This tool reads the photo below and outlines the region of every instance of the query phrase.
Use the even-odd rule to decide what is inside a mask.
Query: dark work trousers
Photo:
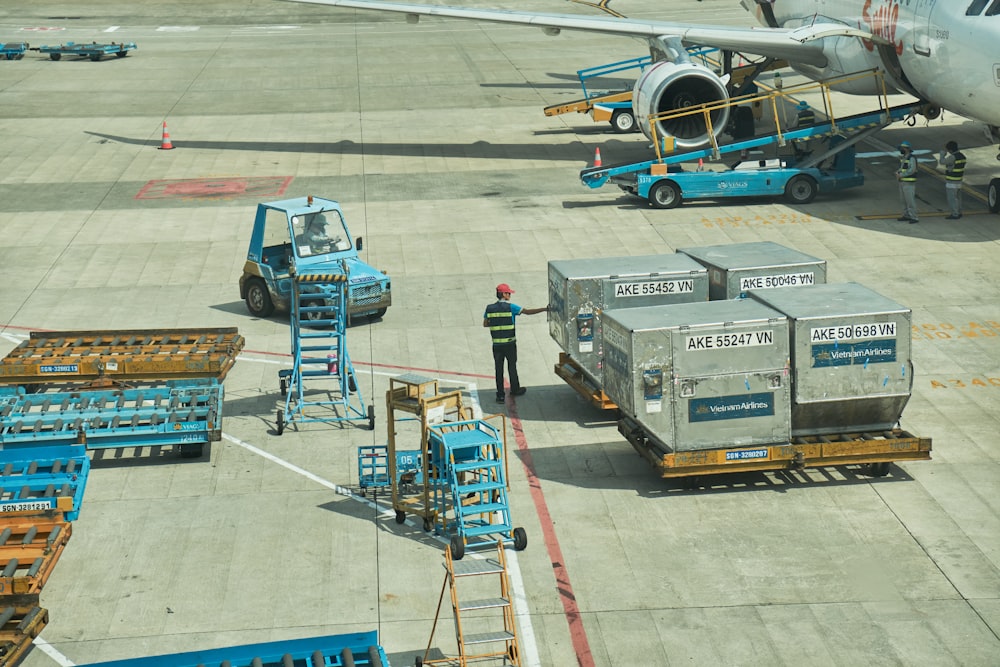
[[[517,371],[517,351],[516,342],[512,342],[493,345],[493,353],[495,365],[496,391],[498,397],[505,396],[504,383],[504,363],[506,362],[512,391],[517,391],[520,387]]]

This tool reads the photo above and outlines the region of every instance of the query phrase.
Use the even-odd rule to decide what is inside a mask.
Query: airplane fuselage
[[[770,6],[779,27],[796,28],[819,21],[840,23],[869,32],[885,40],[887,44],[851,37],[828,37],[823,50],[829,62],[824,68],[796,64],[791,67],[810,78],[821,79],[879,67],[896,91],[908,93],[956,113],[1000,127],[1000,15],[986,16],[993,3],[970,0],[775,0]],[[761,23],[765,22],[761,7],[757,5],[756,14]],[[870,90],[846,90],[858,94],[878,92]]]

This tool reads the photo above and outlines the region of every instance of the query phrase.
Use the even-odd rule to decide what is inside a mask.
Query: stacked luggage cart
[[[184,457],[201,457],[205,443],[220,440],[224,379],[245,343],[235,328],[208,329],[136,330],[116,332],[31,332],[30,337],[0,361],[0,443],[1,447],[81,444],[92,450],[129,446],[172,446]]]

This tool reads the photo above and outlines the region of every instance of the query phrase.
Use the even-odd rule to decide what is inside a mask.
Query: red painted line
[[[517,410],[515,400],[511,399],[508,404],[508,412],[523,467],[528,480],[530,492],[541,524],[543,536],[555,577],[556,584],[570,631],[570,635],[579,667],[594,667],[595,663],[589,647],[589,643],[558,540],[539,479],[535,473],[533,461]]]

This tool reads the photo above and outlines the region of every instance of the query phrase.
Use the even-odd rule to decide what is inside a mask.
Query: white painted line
[[[522,660],[523,667],[541,667],[540,658],[530,616],[530,611],[524,589],[516,551],[508,548],[507,552],[508,571],[512,592],[512,602],[519,629],[519,642]]]
[[[108,32],[115,32],[119,30],[121,26],[111,26],[107,28],[102,32],[110,33]]]
[[[41,651],[53,659],[54,662],[61,667],[75,667],[75,663],[62,654],[40,636],[36,636],[33,640],[34,645]]]

